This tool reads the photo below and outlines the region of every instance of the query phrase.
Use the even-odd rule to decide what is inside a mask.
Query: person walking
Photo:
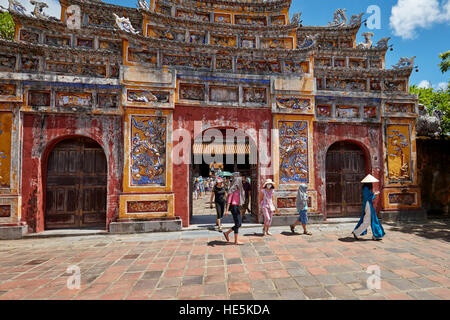
[[[194,188],[194,200],[197,200],[198,198],[198,196],[200,188],[199,184],[199,180],[197,177],[195,180],[193,190]]]
[[[202,176],[199,176],[199,197],[201,198],[203,194],[204,188],[203,180]]]
[[[375,195],[373,192],[373,187],[372,183],[379,182],[376,178],[369,174],[360,182],[364,184],[362,192],[363,194],[362,215],[358,223],[352,233],[355,239],[359,239],[359,236],[367,234],[367,229],[370,224],[371,227],[373,240],[380,240],[385,234],[384,230],[376,214],[375,209],[373,205],[373,200],[375,199]]]
[[[243,175],[243,187],[245,195],[245,200],[244,204],[241,208],[241,211],[242,221],[245,222],[245,214],[248,209],[249,204],[250,192],[251,188],[250,184],[247,179],[246,175]]]
[[[272,221],[272,216],[276,210],[274,204],[274,183],[271,179],[267,179],[263,185],[261,206],[264,217],[263,235],[273,235],[269,231]]]
[[[295,227],[301,222],[304,232],[302,232],[306,235],[312,235],[312,233],[308,231],[307,230],[306,226],[308,221],[308,217],[307,213],[308,207],[307,201],[308,199],[307,190],[308,186],[304,183],[300,184],[298,189],[296,201],[296,208],[299,214],[299,218],[298,219],[294,224],[290,225],[291,232],[295,234]]]
[[[229,240],[229,235],[233,230],[234,234],[234,242],[237,246],[242,244],[238,239],[239,228],[241,227],[242,221],[241,222],[240,206],[242,206],[245,200],[245,196],[242,184],[242,177],[238,176],[234,177],[231,185],[228,191],[228,196],[227,207],[225,212],[225,216],[228,215],[228,212],[231,211],[235,225],[223,234],[228,242]]]
[[[213,206],[213,199],[215,203],[216,213],[216,223],[218,227],[218,232],[222,232],[221,224],[221,220],[223,217],[225,211],[225,207],[226,203],[227,193],[224,186],[223,179],[219,177],[220,178],[217,178],[215,186],[212,189],[210,201],[210,207],[212,210]]]

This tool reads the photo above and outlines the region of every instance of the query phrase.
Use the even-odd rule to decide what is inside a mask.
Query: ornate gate
[[[326,160],[326,201],[327,217],[359,216],[361,212],[362,199],[361,184],[360,182],[366,174],[366,168],[364,152],[355,144],[348,142],[337,142],[331,146],[327,153]]]
[[[45,229],[66,228],[99,227],[106,227],[107,169],[106,157],[100,145],[91,139],[85,138],[75,138],[65,140],[57,144],[51,152],[48,159],[47,166],[46,204]]]

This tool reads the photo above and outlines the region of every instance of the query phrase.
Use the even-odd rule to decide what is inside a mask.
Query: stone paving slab
[[[59,238],[29,238],[21,240],[0,242],[0,299],[66,299],[81,300],[106,299],[111,300],[134,299],[148,299],[152,300],[171,299],[271,300],[350,299],[376,300],[389,299],[450,299],[450,250],[449,223],[440,221],[421,225],[385,225],[386,237],[381,241],[372,241],[370,231],[363,241],[355,241],[351,235],[354,223],[335,224],[332,228],[318,225],[311,225],[312,236],[293,234],[285,227],[272,227],[272,236],[262,237],[260,227],[246,228],[239,238],[245,243],[240,247],[227,242],[221,233],[211,230],[147,234],[78,236]],[[374,265],[379,266],[381,274],[381,288],[369,289],[366,280],[372,275],[366,272],[367,268]],[[81,276],[80,289],[67,288],[67,281],[71,275],[67,270],[71,265],[79,268]]]

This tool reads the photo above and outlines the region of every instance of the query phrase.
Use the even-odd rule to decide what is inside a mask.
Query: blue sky
[[[314,1],[308,0],[293,0],[291,5],[290,16],[297,12],[302,12],[303,25],[325,26],[332,20],[334,11],[338,8],[346,8],[348,19],[351,15],[366,12],[369,6],[375,5],[380,8],[381,28],[370,30],[363,25],[358,35],[357,42],[364,42],[360,34],[366,31],[374,32],[373,43],[384,37],[391,37],[390,44],[394,46],[394,51],[388,51],[386,55],[386,66],[389,68],[403,56],[408,57],[417,56],[415,63],[419,68],[419,72],[413,72],[410,80],[410,84],[418,84],[436,87],[446,85],[450,78],[450,72],[442,74],[438,66],[440,60],[437,54],[450,50],[450,0],[318,0]],[[40,0],[47,2],[50,8],[45,10],[49,15],[59,16],[59,2],[55,0]],[[137,0],[104,0],[104,2],[131,7],[136,7]],[[7,7],[8,0],[0,0],[0,5]],[[27,8],[31,8],[27,0],[21,0]],[[369,18],[372,13],[366,13],[364,18]]]

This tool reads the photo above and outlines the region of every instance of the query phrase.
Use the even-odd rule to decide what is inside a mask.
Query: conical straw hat
[[[369,174],[370,175],[368,175],[360,182],[363,183],[372,183],[379,182],[379,180],[374,177],[373,176]]]

